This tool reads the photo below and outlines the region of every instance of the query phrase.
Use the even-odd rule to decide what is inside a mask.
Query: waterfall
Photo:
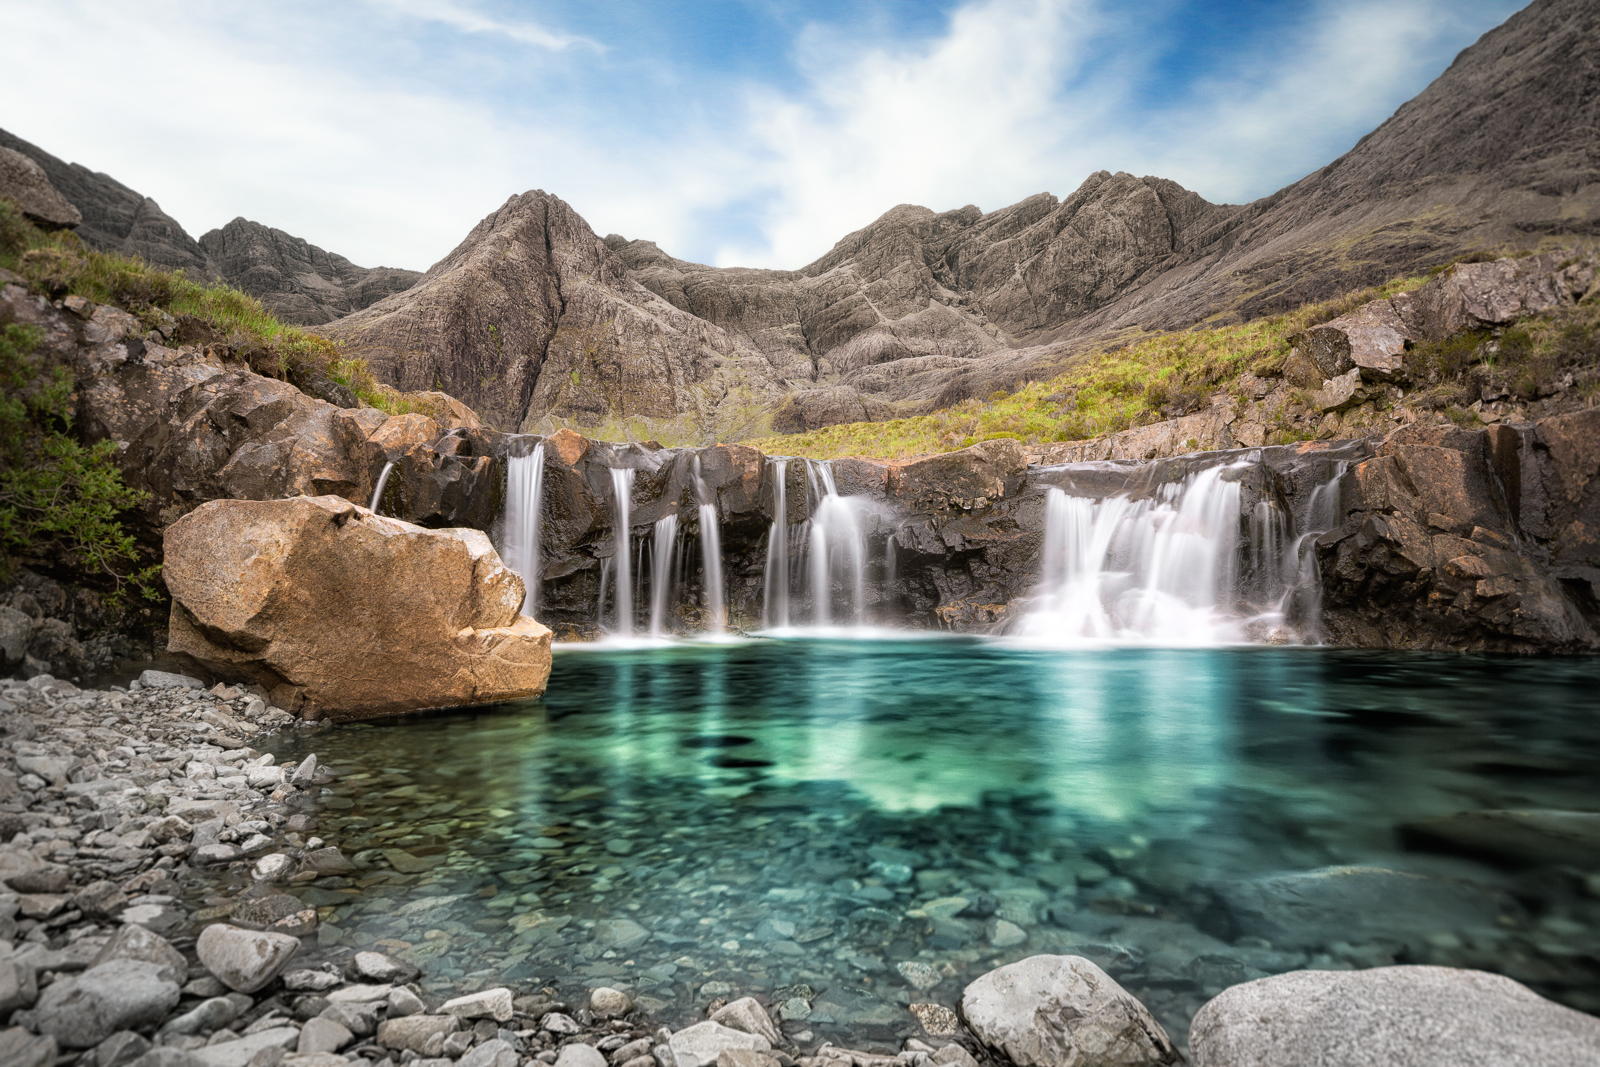
[[[764,578],[763,599],[763,626],[768,629],[781,629],[790,626],[789,591],[790,587],[789,566],[789,534],[787,518],[786,484],[787,458],[773,457],[769,460],[774,482],[774,517],[769,532]]]
[[[1048,490],[1039,598],[1022,622],[1023,633],[1056,641],[1127,641],[1200,646],[1244,640],[1243,626],[1234,609],[1234,583],[1240,539],[1240,484],[1222,475],[1232,467],[1220,465],[1163,486],[1150,498],[1135,500],[1125,495],[1101,499],[1073,496],[1058,488]]]
[[[374,514],[378,513],[384,490],[395,465],[392,461],[387,461],[382,469],[374,490],[369,508]]]
[[[678,515],[670,512],[655,523],[651,546],[649,634],[653,638],[662,638],[668,635],[668,617],[675,587],[675,560],[678,541]]]
[[[722,566],[719,519],[714,499],[703,479],[701,472],[700,457],[696,455],[692,464],[697,504],[703,592],[704,631],[718,636],[726,631],[726,612]]]
[[[628,468],[610,468],[614,500],[613,554],[614,616],[613,633],[625,637],[632,636],[634,627],[633,586],[631,552],[631,495],[635,471]]]
[[[1060,488],[1048,489],[1040,580],[1034,602],[1020,623],[1021,633],[1055,642],[1128,642],[1170,645],[1208,645],[1314,636],[1320,592],[1313,549],[1315,537],[1336,522],[1339,479],[1349,463],[1334,463],[1331,478],[1312,491],[1303,515],[1291,516],[1270,497],[1263,497],[1242,515],[1242,485],[1236,474],[1253,460],[1239,460],[1202,469],[1137,499],[1127,494],[1101,498],[1074,495]]]
[[[504,563],[523,579],[525,591],[521,612],[532,616],[538,607],[541,578],[540,540],[545,449],[544,441],[539,441],[528,455],[513,455],[507,457],[507,482],[500,554]]]
[[[827,461],[806,461],[816,500],[811,518],[807,550],[810,582],[815,624],[826,627],[837,621],[857,625],[863,622],[866,603],[866,570],[867,544],[862,512],[863,498],[839,496],[835,483],[831,463]]]

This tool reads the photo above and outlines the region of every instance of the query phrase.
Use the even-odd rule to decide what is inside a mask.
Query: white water
[[[1024,636],[1054,644],[1137,643],[1174,646],[1219,645],[1255,640],[1315,639],[1319,584],[1313,549],[1314,538],[1337,520],[1338,479],[1348,464],[1337,464],[1332,479],[1313,491],[1302,517],[1290,516],[1269,499],[1258,501],[1245,522],[1241,512],[1241,484],[1233,474],[1249,464],[1242,460],[1201,470],[1140,500],[1127,495],[1099,498],[1074,496],[1057,487],[1048,490],[1040,579],[1035,601],[1017,629]]]
[[[659,639],[668,636],[669,614],[674,602],[676,553],[678,542],[678,516],[673,512],[656,521],[654,525],[651,549],[649,634],[653,638]]]
[[[712,636],[726,633],[727,617],[724,589],[719,520],[715,502],[701,475],[700,459],[696,455],[693,466],[701,556],[704,631]]]
[[[1239,482],[1222,478],[1228,467],[1217,466],[1163,487],[1150,499],[1076,497],[1054,487],[1048,493],[1038,601],[1022,622],[1021,633],[1059,643],[1136,642],[1169,645],[1213,645],[1244,640],[1244,630],[1232,600],[1240,535]]]
[[[614,546],[613,569],[615,582],[613,634],[623,637],[632,636],[634,629],[634,612],[631,555],[631,499],[634,471],[628,468],[611,468],[610,473],[614,497],[613,542]]]
[[[375,514],[379,514],[379,508],[387,482],[394,468],[395,464],[391,461],[385,463],[378,479],[368,508]]]
[[[787,520],[786,475],[788,460],[780,456],[769,459],[774,485],[774,518],[769,530],[763,589],[763,624],[766,629],[786,629],[790,624],[789,591],[789,533]]]
[[[505,565],[522,578],[526,589],[521,612],[532,616],[538,607],[541,578],[540,540],[545,447],[541,440],[528,455],[508,457],[506,498],[500,554]]]
[[[815,625],[825,627],[838,624],[859,625],[865,623],[867,545],[863,509],[865,498],[840,496],[836,488],[831,463],[824,461],[807,461],[815,502],[809,530],[807,560]]]

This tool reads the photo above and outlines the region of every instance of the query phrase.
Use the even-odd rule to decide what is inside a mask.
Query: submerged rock
[[[1326,1067],[1432,1067],[1444,1064],[1489,1067],[1533,1067],[1600,1062],[1600,1019],[1554,1004],[1508,978],[1477,971],[1428,966],[1397,966],[1354,972],[1298,971],[1229,987],[1202,1007],[1190,1029],[1190,1049],[1196,1067],[1281,1067],[1286,1064],[1317,1064]]]
[[[969,1028],[990,1048],[1020,1067],[1139,1067],[1177,1063],[1180,1054],[1148,1010],[1094,963],[1080,956],[1039,955],[997,968],[965,987],[960,1008]]]
[[[1409,823],[1400,828],[1404,840],[1416,846],[1483,857],[1513,864],[1592,865],[1600,846],[1600,813],[1552,810],[1487,810],[1458,813]]]
[[[550,631],[519,612],[524,590],[520,578],[502,565],[487,536],[477,530],[430,530],[380,516],[336,496],[271,501],[211,501],[166,530],[164,576],[173,596],[169,649],[197,658],[219,673],[253,678],[269,688],[274,702],[286,707],[311,707],[340,719],[533,697],[543,691],[550,667]]]

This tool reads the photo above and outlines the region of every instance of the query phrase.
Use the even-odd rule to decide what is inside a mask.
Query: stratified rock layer
[[[276,703],[290,707],[312,706],[333,717],[352,718],[525,698],[543,692],[550,668],[550,631],[519,612],[523,582],[503,566],[485,533],[460,529],[433,531],[377,515],[344,499],[328,496],[259,501],[219,500],[201,506],[166,529],[164,575],[173,598],[168,647],[227,675],[248,675],[269,688]]]

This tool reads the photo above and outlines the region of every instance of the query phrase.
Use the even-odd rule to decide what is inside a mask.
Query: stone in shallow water
[[[942,1005],[927,1003],[913,1003],[908,1006],[909,1011],[922,1027],[925,1032],[933,1036],[949,1036],[957,1034],[960,1029],[960,1022],[955,1012],[949,1008]]]
[[[780,1034],[764,1007],[752,997],[743,997],[726,1004],[711,1015],[711,1020],[722,1025],[763,1038],[771,1045],[776,1045],[780,1039]]]
[[[1301,971],[1265,978],[1227,989],[1202,1007],[1190,1027],[1190,1049],[1196,1067],[1275,1067],[1290,1063],[1313,1063],[1339,1067],[1379,1064],[1389,1067],[1433,1067],[1444,1064],[1478,1067],[1540,1067],[1600,1063],[1600,1020],[1546,1000],[1515,981],[1486,972],[1427,966],[1400,966],[1353,972]]]
[[[595,923],[593,933],[595,942],[603,948],[625,950],[638,946],[650,938],[650,932],[638,923],[629,918],[599,920]]]
[[[252,993],[268,985],[284,968],[300,947],[299,939],[285,934],[247,930],[226,924],[216,923],[205,928],[197,940],[196,950],[202,964],[216,977],[233,990],[244,993]]]
[[[962,1014],[978,1039],[1019,1067],[1057,1067],[1061,1064],[1095,1064],[1104,1067],[1147,1067],[1176,1063],[1180,1057],[1165,1032],[1145,1007],[1092,962],[1079,956],[1039,955],[995,969],[966,986],[962,1000]]]
[[[589,1009],[597,1018],[606,1019],[621,1017],[633,1009],[632,999],[624,992],[610,987],[598,987],[590,991],[589,1000]]]
[[[717,1061],[719,1053],[726,1049],[751,1049],[767,1052],[772,1046],[766,1038],[734,1029],[711,1020],[707,1020],[679,1031],[669,1039],[668,1046],[672,1053],[677,1067],[709,1067]]]
[[[418,969],[411,964],[379,952],[371,951],[358,951],[353,957],[352,968],[356,976],[378,983],[393,983],[409,981],[415,978],[419,973]]]
[[[39,1028],[66,1048],[87,1048],[98,1044],[120,1029],[142,1029],[157,1023],[178,1004],[180,988],[162,965],[134,959],[114,959],[84,971],[81,975],[59,979],[44,991],[35,1010]]]
[[[1316,948],[1336,941],[1387,938],[1419,946],[1435,931],[1493,930],[1500,916],[1518,911],[1514,902],[1500,894],[1467,882],[1376,867],[1340,866],[1222,883],[1212,886],[1213,905],[1201,927],[1229,941],[1245,936],[1263,937],[1278,947]]]

